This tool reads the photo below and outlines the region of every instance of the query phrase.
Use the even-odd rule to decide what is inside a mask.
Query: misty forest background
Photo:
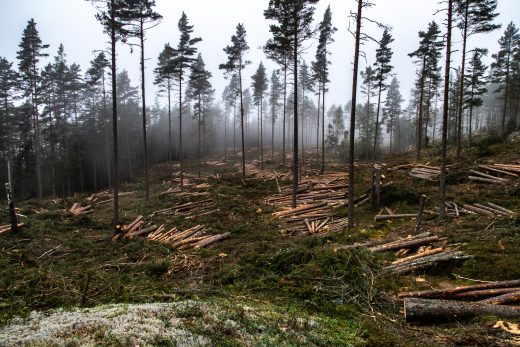
[[[302,1],[302,18],[308,25],[298,38],[297,44],[313,38],[318,42],[312,47],[314,59],[307,61],[290,49],[290,35],[282,39],[284,31],[272,25],[273,38],[266,43],[247,43],[247,23],[239,24],[227,47],[223,47],[229,58],[217,71],[208,71],[204,63],[204,55],[197,51],[197,32],[185,14],[179,19],[178,32],[164,40],[179,44],[166,44],[160,56],[145,60],[146,35],[154,35],[153,27],[160,24],[161,14],[154,12],[153,0],[92,1],[99,10],[98,19],[118,50],[128,46],[135,52],[135,64],[154,71],[155,83],[161,90],[152,100],[145,100],[145,80],[132,82],[124,66],[114,66],[111,51],[101,44],[89,66],[81,66],[67,59],[67,46],[50,47],[39,34],[37,23],[31,18],[21,36],[16,62],[0,57],[0,175],[0,181],[8,182],[7,162],[10,162],[15,199],[51,196],[70,196],[77,192],[95,191],[113,186],[115,177],[112,170],[114,143],[118,144],[118,181],[134,181],[156,163],[188,161],[194,170],[208,158],[238,160],[242,153],[242,135],[246,151],[259,150],[246,159],[276,162],[290,169],[292,152],[298,142],[299,160],[309,167],[324,170],[325,159],[346,161],[348,153],[349,122],[353,109],[356,115],[354,156],[358,160],[373,160],[405,151],[415,151],[419,160],[423,148],[437,145],[440,141],[444,82],[442,72],[446,40],[445,23],[427,22],[418,34],[416,51],[410,53],[410,69],[416,69],[415,87],[410,91],[400,90],[399,77],[392,72],[392,45],[400,45],[389,28],[380,25],[380,34],[373,38],[365,36],[365,51],[375,46],[377,58],[360,71],[360,93],[354,106],[345,95],[346,104],[334,105],[327,102],[330,56],[327,46],[334,38],[333,16],[344,19],[346,14],[333,14],[329,7],[325,13],[315,15],[312,6],[317,1]],[[504,140],[520,126],[520,33],[513,22],[499,26],[495,21],[496,0],[461,0],[454,2],[453,30],[464,39],[453,42],[452,50],[463,50],[464,61],[452,61],[449,79],[447,136],[460,158],[460,148],[470,145],[474,138],[482,135],[499,137]],[[482,35],[493,30],[501,30],[500,50],[491,53],[482,48],[466,49],[467,38]],[[248,62],[248,47],[263,44],[266,59],[274,60],[280,68],[268,72],[261,61]],[[211,76],[226,73],[228,85],[220,96],[212,87]],[[265,14],[266,19],[277,20],[276,4],[281,2],[272,0]],[[242,68],[248,64],[258,67],[254,76],[242,76]],[[114,108],[118,127],[117,141],[113,141]],[[298,119],[298,136],[295,144],[295,115]],[[492,63],[488,67],[483,61],[490,55]],[[345,62],[345,71],[353,68],[349,62]],[[404,103],[403,94],[409,94],[408,101]],[[364,7],[370,7],[368,2],[360,1]]]

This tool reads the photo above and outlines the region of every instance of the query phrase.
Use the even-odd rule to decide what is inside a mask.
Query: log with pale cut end
[[[393,265],[401,265],[417,259],[432,255],[439,253],[443,251],[443,247],[438,247],[440,248],[437,248],[426,250],[420,253],[396,260],[396,261],[392,262]]]
[[[490,315],[502,318],[520,318],[520,308],[516,307],[478,303],[446,300],[411,298],[406,298],[404,301],[404,317],[407,322],[420,322],[424,323],[440,321],[466,319],[484,315]]]
[[[408,273],[413,271],[426,269],[437,265],[443,263],[449,262],[466,260],[472,258],[472,256],[468,256],[459,251],[447,251],[420,258],[412,261],[408,263],[395,266],[392,265],[385,268],[389,271],[401,275]]]
[[[406,292],[398,294],[399,298],[409,297],[424,298],[444,298],[454,294],[459,293],[470,291],[490,289],[520,287],[520,280],[511,280],[507,281],[501,281],[464,286],[460,286],[446,289],[441,289],[421,291],[411,292]]]
[[[520,302],[520,288],[516,288],[519,290],[511,292],[498,296],[479,301],[481,303],[497,305],[501,305]]]
[[[432,236],[416,239],[407,240],[407,239],[397,241],[382,245],[369,248],[370,251],[375,252],[382,252],[398,250],[404,248],[418,247],[424,245],[430,244],[434,242],[439,240],[439,236]]]

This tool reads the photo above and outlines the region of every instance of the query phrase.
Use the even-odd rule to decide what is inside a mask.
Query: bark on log
[[[478,176],[491,179],[505,182],[509,182],[509,179],[502,178],[495,176],[487,174],[474,170],[469,170],[469,172]]]
[[[439,253],[443,251],[443,250],[444,249],[442,247],[431,249],[418,254],[413,255],[405,258],[399,259],[391,263],[394,265],[401,265],[412,261],[418,259],[435,254]]]
[[[148,234],[154,231],[158,228],[156,225],[151,225],[153,226],[150,226],[134,232],[126,234],[126,237],[130,237],[131,238],[135,236],[147,235]]]
[[[484,169],[491,171],[492,171],[514,177],[519,177],[517,174],[503,170],[498,169],[490,166],[484,165],[480,165],[477,167]]]
[[[398,294],[399,298],[409,297],[424,298],[433,298],[446,297],[458,293],[470,291],[490,289],[520,287],[520,280],[511,280],[509,281],[502,281],[487,283],[465,286],[461,286],[445,289],[429,290],[425,291],[407,292],[402,293]]]
[[[505,213],[512,215],[516,214],[514,212],[510,210],[495,204],[488,202],[486,204],[491,207],[504,212]]]
[[[216,235],[208,239],[202,241],[196,244],[193,248],[196,249],[206,247],[229,236],[231,234],[228,232],[225,233]]]
[[[390,266],[385,269],[389,270],[389,271],[400,275],[408,273],[413,271],[425,269],[435,266],[441,263],[447,262],[456,261],[466,260],[472,258],[472,256],[465,256],[462,252],[456,251],[450,251],[448,252],[444,252],[432,255],[417,259],[408,263],[397,266]]]
[[[472,299],[476,300],[478,299],[489,298],[493,299],[504,294],[515,292],[520,292],[520,287],[514,287],[510,288],[501,288],[482,290],[477,290],[459,293],[446,297],[442,299]],[[484,303],[495,304],[494,302],[486,302]]]
[[[498,296],[483,300],[479,301],[479,303],[498,305],[502,305],[512,303],[520,302],[520,288],[516,288],[519,290],[512,292],[511,292]]]
[[[491,315],[503,318],[520,318],[520,307],[515,307],[467,302],[443,300],[408,298],[404,300],[404,314],[406,322],[432,322],[446,320],[451,320],[466,319],[482,315]]]

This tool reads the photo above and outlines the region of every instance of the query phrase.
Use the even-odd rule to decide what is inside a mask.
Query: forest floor
[[[70,345],[93,344],[119,346],[128,345],[186,346],[190,345],[385,346],[501,346],[520,345],[519,336],[493,327],[498,319],[493,317],[480,317],[468,321],[415,325],[404,322],[402,301],[396,298],[399,292],[476,283],[471,279],[488,281],[520,279],[520,179],[514,179],[505,186],[468,181],[468,170],[480,164],[507,163],[520,160],[518,145],[506,145],[483,140],[463,151],[463,162],[449,170],[447,199],[458,203],[493,202],[516,212],[514,218],[492,218],[475,215],[461,216],[440,224],[436,216],[425,215],[422,230],[446,239],[474,258],[400,276],[383,272],[383,266],[396,257],[392,254],[374,254],[362,248],[338,250],[341,246],[388,237],[405,237],[413,232],[415,219],[374,222],[375,212],[368,203],[356,208],[357,228],[352,232],[343,231],[290,235],[283,232],[282,221],[271,214],[280,208],[265,203],[267,198],[277,193],[277,184],[273,178],[249,177],[244,183],[233,159],[222,165],[203,164],[202,179],[197,179],[197,164],[189,162],[187,180],[194,185],[187,186],[184,193],[160,194],[178,186],[178,165],[160,165],[151,170],[151,202],[146,206],[140,176],[120,186],[121,192],[131,192],[121,197],[121,220],[128,224],[139,215],[145,216],[146,223],[186,229],[199,224],[205,225],[211,234],[230,232],[229,237],[206,248],[181,250],[141,237],[112,240],[112,204],[88,201],[91,194],[78,194],[73,197],[18,202],[24,226],[16,235],[0,235],[0,345]],[[432,211],[438,208],[438,183],[412,178],[406,170],[386,171],[393,166],[414,162],[414,153],[407,153],[383,160],[385,181],[394,183],[382,190],[381,206],[397,213],[417,213],[422,193],[428,197],[425,208]],[[156,211],[200,199],[212,199],[216,210],[190,218],[180,215],[147,217]],[[369,187],[370,167],[360,162],[356,169],[356,196]],[[74,217],[67,210],[76,202],[93,205],[94,213]],[[439,165],[438,148],[429,148],[424,153],[423,164]],[[346,172],[346,164],[327,163],[327,172]],[[283,173],[283,167],[267,160],[265,171]],[[320,176],[309,161],[303,179]],[[113,329],[122,322],[131,325],[126,334]],[[334,211],[340,217],[346,217],[346,208],[339,206]],[[87,321],[99,322],[89,327],[79,323]],[[7,224],[7,216],[0,215],[0,224]],[[280,186],[289,185],[291,181],[280,179]],[[68,323],[57,323],[57,315]],[[148,325],[146,329],[139,329],[139,324]]]

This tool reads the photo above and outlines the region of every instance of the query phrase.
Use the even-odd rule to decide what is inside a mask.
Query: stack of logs
[[[472,174],[468,176],[468,179],[473,181],[486,183],[497,184],[505,184],[509,183],[513,179],[518,178],[520,173],[520,165],[500,164],[494,164],[492,165],[479,165],[478,167],[481,171],[473,170],[469,170],[470,174]],[[506,177],[502,177],[500,176],[508,176]]]
[[[91,205],[89,205],[82,207],[80,203],[74,203],[70,209],[69,208],[69,212],[76,216],[87,214],[94,212]]]
[[[108,190],[92,194],[91,196],[86,199],[93,202],[96,202],[96,205],[107,203],[113,200],[112,195],[113,195],[111,191]],[[132,191],[130,192],[119,192],[118,195],[120,197],[130,195],[135,193],[137,192]],[[98,201],[101,199],[106,199],[104,200]]]
[[[160,242],[181,250],[190,248],[197,249],[203,248],[228,237],[231,233],[227,232],[222,234],[212,235],[206,235],[206,228],[201,224],[183,231],[180,231],[175,227],[169,230],[159,229],[148,235],[148,239],[156,242]]]
[[[155,225],[144,227],[144,223],[143,216],[139,216],[128,225],[124,225],[120,228],[121,233],[115,236],[119,237],[132,238],[138,236],[143,236],[150,240],[163,243],[179,249],[186,249],[190,248],[197,249],[206,247],[216,242],[228,237],[230,233],[219,234],[215,235],[206,235],[207,229],[201,224],[183,231],[180,231],[175,227],[168,230],[164,225],[157,226]]]
[[[180,215],[187,219],[191,219],[202,216],[214,213],[220,210],[213,207],[217,206],[212,199],[206,199],[201,201],[189,202],[172,207],[156,211],[152,213],[149,217],[153,217],[158,215],[167,216]]]
[[[346,246],[337,247],[336,250],[349,249],[363,247],[374,253],[387,252],[393,251],[397,257],[403,257],[396,260],[384,268],[388,272],[403,275],[414,271],[427,269],[444,263],[456,261],[463,261],[473,257],[468,256],[457,250],[454,245],[447,245],[445,241],[447,239],[442,239],[435,235],[434,236],[427,232],[413,236],[410,236],[396,240],[378,240]]]
[[[439,178],[441,173],[441,169],[440,167],[436,167],[425,165],[419,164],[415,164],[414,166],[409,173],[409,176],[430,181],[437,181]]]
[[[400,293],[397,297],[404,298],[404,313],[406,321],[411,322],[426,322],[440,320],[470,318],[481,315],[492,315],[507,318],[520,318],[520,307],[507,305],[520,303],[520,280],[511,280],[509,281],[490,282],[473,285],[453,287],[453,288]]]
[[[313,234],[327,232],[332,232],[341,231],[348,223],[346,218],[335,218],[327,202],[321,202],[319,203],[299,206],[293,209],[288,209],[273,213],[273,217],[282,219],[285,223],[285,228],[281,231],[285,234]]]

